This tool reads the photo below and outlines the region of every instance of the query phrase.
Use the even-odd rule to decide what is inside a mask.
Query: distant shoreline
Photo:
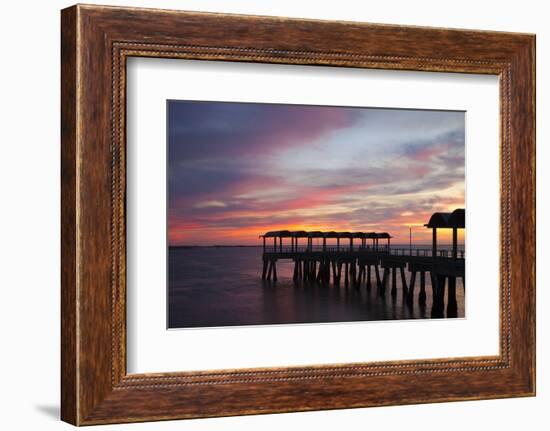
[[[258,248],[264,247],[261,245],[170,245],[167,247],[172,248],[256,248],[260,247]]]
[[[168,248],[182,248],[186,249],[195,248],[263,248],[263,245],[169,245]],[[408,244],[392,244],[390,248],[409,248],[410,245]],[[415,248],[420,247],[427,248],[431,248],[433,244],[413,244],[412,247]],[[437,247],[452,247],[452,243],[446,244],[442,244],[438,243]],[[458,244],[459,247],[464,247],[464,244]],[[267,246],[271,248],[271,245]]]

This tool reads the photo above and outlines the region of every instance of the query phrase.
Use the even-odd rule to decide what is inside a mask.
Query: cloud
[[[349,127],[361,117],[361,111],[355,110],[326,107],[245,103],[237,103],[170,101],[168,108],[169,137],[170,145],[170,163],[180,163],[191,164],[197,161],[245,154],[258,157],[288,146],[294,147],[301,144],[306,144],[326,133],[331,133],[338,129]]]
[[[201,209],[206,208],[226,208],[227,204],[221,201],[213,200],[208,200],[210,201],[205,201],[199,202],[193,205],[193,208],[197,208]]]
[[[425,223],[432,212],[464,206],[464,114],[455,112],[345,108],[206,102],[170,102],[168,123],[169,135],[169,243],[256,243],[258,234],[275,229],[385,230],[397,236],[408,235],[408,226]],[[418,232],[420,238],[428,233]]]

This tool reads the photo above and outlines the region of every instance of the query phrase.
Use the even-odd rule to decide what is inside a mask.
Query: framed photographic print
[[[79,5],[62,10],[62,420],[79,425],[450,401],[534,395],[535,391],[535,64],[534,35]]]

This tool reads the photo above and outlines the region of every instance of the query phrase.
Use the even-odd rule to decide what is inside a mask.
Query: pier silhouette
[[[397,271],[401,279],[402,294],[408,305],[413,305],[417,275],[420,283],[418,301],[421,306],[426,306],[426,276],[430,277],[433,297],[431,316],[435,318],[448,317],[457,317],[457,304],[456,297],[457,279],[461,279],[465,291],[465,258],[464,251],[458,249],[458,229],[465,229],[465,209],[457,209],[450,213],[435,212],[424,226],[432,231],[432,247],[424,249],[402,248],[391,248],[391,235],[386,232],[293,231],[285,230],[267,232],[259,237],[263,238],[262,271],[262,280],[277,282],[277,260],[290,260],[294,262],[293,280],[313,283],[328,284],[331,280],[335,286],[343,285],[359,289],[364,285],[370,291],[374,282],[380,294],[384,296],[391,277],[391,297],[397,296]],[[438,241],[437,234],[439,229],[452,229],[452,250],[438,249]],[[445,292],[447,288],[447,304],[445,304]],[[323,243],[314,245],[314,239]],[[406,271],[410,274],[408,283]]]

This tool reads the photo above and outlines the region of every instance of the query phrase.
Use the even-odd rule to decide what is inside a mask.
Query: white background
[[[0,424],[4,429],[71,429],[57,420],[59,405],[59,59],[59,9],[71,3],[53,0],[46,2],[7,2],[3,5],[1,26],[3,49],[0,86],[2,112],[0,170],[2,205],[0,213],[0,284],[3,294],[0,309],[2,343],[0,392],[2,409]],[[550,219],[550,194],[543,189],[550,180],[550,172],[542,168],[550,162],[550,151],[547,146],[549,127],[543,119],[550,117],[549,68],[550,37],[549,14],[541,1],[463,1],[455,3],[435,1],[405,1],[361,2],[350,0],[319,2],[288,0],[245,1],[227,0],[104,2],[113,4],[270,15],[368,21],[372,22],[531,32],[537,32],[538,202],[538,264],[537,279],[538,397],[531,398],[303,413],[99,427],[96,429],[199,430],[246,430],[291,428],[324,430],[357,429],[460,430],[487,427],[500,430],[547,429],[550,422],[549,322],[550,299],[544,288],[550,276],[544,264],[550,257],[544,246],[550,239],[550,228],[543,222]]]
[[[217,62],[140,58],[128,62],[127,134],[128,204],[127,229],[128,373],[341,363],[449,357],[497,355],[499,346],[498,240],[499,196],[499,80],[496,76],[339,68]],[[366,106],[427,109],[452,109],[466,111],[466,206],[468,225],[466,272],[471,288],[466,296],[466,319],[337,323],[318,325],[282,325],[166,330],[166,99],[175,99],[318,104],[337,106]]]

